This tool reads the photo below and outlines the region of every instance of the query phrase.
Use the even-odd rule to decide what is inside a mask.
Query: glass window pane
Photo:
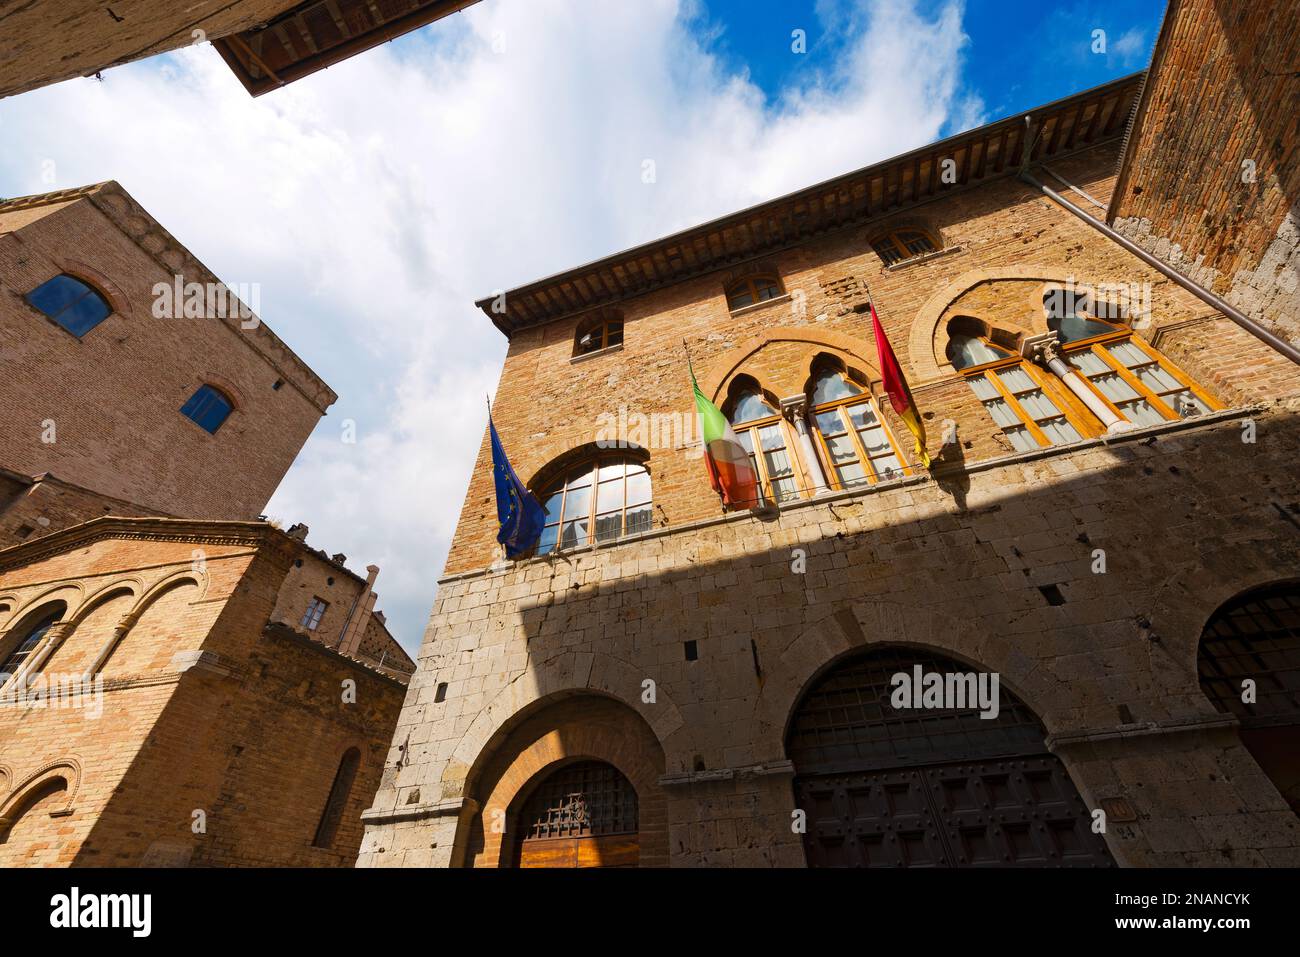
[[[734,290],[729,297],[729,307],[733,310],[745,307],[753,303],[753,297],[747,286],[741,286]]]
[[[79,337],[88,332],[109,315],[109,310],[106,304],[98,295],[88,290],[88,294],[77,300],[57,317],[57,321],[72,333]]]
[[[834,462],[841,463],[856,460],[857,453],[849,436],[844,436],[827,438],[826,443]]]
[[[623,339],[623,327],[621,322],[616,323],[612,323],[607,327],[606,334],[606,347],[617,345],[622,343]]]
[[[1116,403],[1134,398],[1138,395],[1127,382],[1117,373],[1112,372],[1093,378],[1091,381],[1105,397]]]
[[[1088,348],[1079,352],[1073,353],[1068,356],[1069,361],[1084,374],[1090,376],[1108,371],[1110,367],[1098,356]]]
[[[58,275],[40,285],[27,296],[30,303],[52,319],[90,291],[89,287],[73,277],[66,275]]]
[[[570,520],[588,517],[590,510],[591,490],[589,485],[582,488],[575,489],[571,488],[568,493],[564,509],[564,520]]]
[[[1021,425],[1020,420],[1008,403],[1001,399],[985,403],[996,424],[1002,427]]]
[[[853,424],[856,429],[862,429],[877,423],[877,419],[874,411],[869,403],[864,403],[848,407],[848,413]]]
[[[792,465],[785,450],[766,453],[764,457],[768,470],[768,475],[773,481],[780,479],[791,477],[793,473]]]
[[[958,370],[1010,357],[1010,353],[992,346],[981,339],[962,335],[955,335],[950,337],[947,353],[950,361]]]
[[[1139,399],[1132,402],[1119,405],[1119,411],[1129,421],[1141,426],[1158,424],[1165,421],[1164,417],[1145,399]]]
[[[1061,415],[1061,410],[1047,397],[1039,389],[1017,396],[1020,403],[1027,413],[1037,420]]]
[[[816,427],[826,437],[844,433],[846,431],[839,413],[836,409],[825,412],[817,413],[815,417]]]
[[[587,544],[587,530],[588,522],[585,518],[579,521],[572,521],[564,523],[560,546],[564,549],[581,546]]]
[[[872,467],[882,480],[898,477],[902,475],[902,464],[895,455],[891,454],[872,459]]]
[[[1039,423],[1041,429],[1052,445],[1059,445],[1079,441],[1081,437],[1071,424],[1064,418],[1059,418]]]
[[[544,528],[537,548],[537,554],[542,555],[547,554],[554,550],[557,539],[559,526],[558,525],[549,525]]]
[[[622,512],[618,511],[596,516],[596,541],[603,542],[617,539],[622,533]]]
[[[643,471],[641,473],[629,475],[627,479],[627,503],[629,507],[645,504],[651,502],[651,482],[648,474]]]
[[[1064,343],[1072,342],[1112,333],[1117,331],[1116,327],[1077,315],[1072,315],[1059,320],[1053,319],[1049,321],[1049,328],[1058,332],[1060,340]]]
[[[854,462],[838,466],[836,470],[843,485],[850,486],[860,484],[867,482],[867,477],[865,471],[860,463]]]
[[[561,516],[560,511],[562,504],[563,495],[562,491],[557,491],[552,494],[544,501],[543,505],[546,515],[547,522],[558,522]]]
[[[1156,364],[1152,364],[1136,368],[1134,373],[1142,384],[1152,391],[1158,394],[1171,391],[1179,390],[1183,387],[1171,374]]]
[[[598,473],[598,481],[603,482],[616,478],[620,478],[624,475],[625,467],[625,463],[621,461],[615,462],[610,462],[606,461],[599,466]]]
[[[571,473],[568,478],[567,484],[570,489],[582,487],[586,486],[590,486],[592,478],[592,471],[590,465],[586,465]]]
[[[982,400],[987,400],[997,398],[999,394],[996,388],[985,376],[981,375],[968,380],[972,389],[978,398]]]
[[[1108,351],[1126,366],[1140,365],[1151,361],[1143,351],[1128,341],[1107,346]]]
[[[1034,381],[1023,369],[1016,368],[1000,371],[998,375],[1002,382],[1011,392],[1016,393],[1036,389],[1037,385]]]
[[[775,425],[765,426],[758,430],[759,434],[760,447],[765,451],[770,451],[784,448],[785,444],[783,435],[779,425]]]
[[[596,509],[598,513],[604,513],[615,510],[621,511],[623,504],[624,483],[621,478],[613,481],[603,482],[598,486]]]
[[[869,456],[873,457],[890,450],[888,440],[883,429],[879,428],[865,429],[859,433],[863,445]]]
[[[759,301],[765,301],[769,299],[774,298],[780,294],[780,287],[768,279],[760,279],[755,281]]]
[[[769,417],[776,414],[776,410],[763,400],[760,394],[754,390],[742,394],[735,404],[731,419],[734,424],[749,422]]]
[[[813,392],[812,401],[814,405],[820,405],[836,400],[861,394],[861,390],[847,380],[838,372],[827,370],[818,374]]]
[[[635,508],[628,507],[626,519],[626,531],[629,535],[650,530],[652,526],[652,508],[648,505]]]
[[[798,494],[796,481],[792,477],[777,480],[773,482],[773,495],[778,503],[796,499]]]
[[[754,451],[753,447],[752,430],[744,430],[737,433],[737,437],[742,447],[752,456]]]
[[[1005,431],[1007,436],[1015,450],[1020,452],[1029,451],[1039,448],[1038,443],[1029,431],[1023,427],[1012,428]]]

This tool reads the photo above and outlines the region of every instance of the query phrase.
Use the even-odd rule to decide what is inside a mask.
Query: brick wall
[[[1228,0],[1171,0],[1132,134],[1118,193],[1110,213],[1116,228],[1253,317],[1275,326],[1283,334],[1300,343],[1300,136],[1300,97],[1293,77],[1300,26],[1300,7],[1286,0],[1245,5]]]
[[[56,601],[66,607],[54,647],[41,672],[47,678],[88,672],[109,642],[116,641],[103,669],[102,697],[85,699],[90,708],[52,708],[17,699],[0,705],[0,818],[15,824],[7,836],[0,831],[0,860],[3,864],[340,866],[354,861],[361,838],[360,811],[370,804],[403,695],[402,684],[305,637],[267,624],[298,546],[266,525],[109,520],[75,528],[0,553],[0,654],[5,654],[33,617]],[[337,832],[329,847],[311,846],[341,758],[353,746],[363,757]],[[46,795],[48,782],[63,782],[62,789]]]
[[[50,472],[63,481],[164,514],[187,517],[246,520],[257,517],[334,394],[262,324],[243,330],[239,319],[153,317],[154,285],[182,274],[186,283],[217,281],[114,183],[75,192],[71,202],[47,197],[0,205],[0,344],[8,370],[0,384],[0,403],[7,411],[0,424],[0,466],[29,476]],[[77,275],[100,289],[110,301],[114,313],[79,339],[28,304],[23,296],[62,271]],[[235,410],[215,434],[209,434],[178,411],[204,383],[214,384],[234,400]]]

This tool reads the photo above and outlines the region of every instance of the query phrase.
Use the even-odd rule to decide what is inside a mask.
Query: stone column
[[[1094,391],[1083,375],[1066,361],[1060,353],[1060,344],[1054,333],[1049,337],[1037,337],[1031,342],[1025,343],[1030,349],[1031,359],[1049,370],[1065,384],[1105,426],[1109,435],[1134,429],[1134,425],[1117,415]]]
[[[797,434],[802,458],[806,471],[816,487],[812,494],[821,494],[828,491],[829,487],[809,429],[807,414],[807,396],[801,394],[780,400],[781,413],[793,426]]]

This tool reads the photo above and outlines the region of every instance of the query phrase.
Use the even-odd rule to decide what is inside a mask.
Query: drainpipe
[[[1107,224],[1078,207],[1022,169],[1019,178],[1095,229],[1204,302],[1293,362],[1300,365],[1300,350],[1245,315],[1209,290],[1191,280],[1120,234]]]
[[[802,456],[808,472],[814,483],[813,495],[817,495],[829,489],[827,481],[810,434],[807,418],[807,396],[802,394],[779,400],[782,414],[794,427],[797,434]]]
[[[1059,352],[1059,341],[1057,333],[1053,332],[1028,338],[1021,344],[1022,355],[1044,366],[1058,378],[1105,426],[1109,435],[1134,429],[1134,425],[1116,414],[1091,388],[1080,371],[1066,362]]]

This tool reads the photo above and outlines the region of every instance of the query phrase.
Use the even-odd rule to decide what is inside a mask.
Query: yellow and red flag
[[[890,344],[878,318],[872,301],[870,309],[882,378],[882,384],[894,410],[902,419],[914,436],[917,456],[924,467],[930,468],[930,458],[926,450],[926,439],[924,426],[918,409]]]

